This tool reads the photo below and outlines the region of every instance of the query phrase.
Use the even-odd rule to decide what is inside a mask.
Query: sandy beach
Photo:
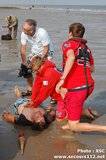
[[[83,153],[78,153],[78,149],[87,150],[85,149],[91,150],[91,153],[85,153],[88,154],[106,156],[106,152],[102,153],[97,153],[96,149],[106,149],[106,134],[98,133],[87,133],[73,134],[68,131],[62,131],[59,126],[58,122],[54,122],[49,128],[42,132],[36,132],[27,127],[25,129],[26,145],[23,157],[20,153],[19,147],[17,139],[19,127],[10,125],[3,121],[2,122],[1,116],[4,110],[9,110],[9,106],[14,103],[15,99],[13,89],[16,84],[20,86],[24,91],[26,84],[23,78],[17,78],[17,70],[20,66],[20,54],[19,50],[20,46],[20,39],[21,27],[24,20],[28,18],[37,19],[38,25],[46,29],[49,33],[52,39],[54,45],[55,53],[54,58],[57,66],[60,67],[61,65],[61,45],[63,41],[67,38],[68,32],[68,27],[70,23],[76,22],[80,22],[84,24],[86,29],[85,37],[88,41],[88,43],[93,53],[95,61],[95,70],[94,77],[96,82],[95,85],[95,91],[86,103],[85,106],[90,106],[98,111],[101,115],[106,114],[106,53],[106,12],[87,11],[63,9],[53,8],[37,7],[34,9],[12,9],[0,8],[0,35],[5,34],[7,30],[2,29],[2,25],[5,25],[4,18],[8,15],[16,15],[19,20],[19,24],[18,35],[17,40],[5,41],[0,41],[0,160],[48,160],[61,159],[57,156],[61,156],[63,155],[67,156],[72,155],[83,155]],[[106,125],[106,116],[104,117],[94,123],[99,123]],[[27,53],[30,49],[29,47]]]

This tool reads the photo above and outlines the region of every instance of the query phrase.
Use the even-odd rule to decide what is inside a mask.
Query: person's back
[[[34,83],[33,82],[32,94],[32,98],[31,96],[33,103],[34,101],[34,107],[36,107],[40,105],[44,100],[50,96],[55,99],[57,100],[62,98],[61,97],[60,95],[56,93],[55,88],[56,85],[60,78],[61,74],[56,68],[55,64],[52,62],[48,60],[46,60],[39,70],[37,72]]]

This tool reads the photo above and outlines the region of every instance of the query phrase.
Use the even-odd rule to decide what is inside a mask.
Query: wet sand
[[[0,16],[1,14],[0,22],[0,26],[4,25],[4,17],[10,14],[17,15],[19,19],[19,25],[18,36],[17,40],[8,41],[0,41],[0,55],[1,59],[0,66],[0,115],[4,110],[8,110],[10,104],[12,104],[15,100],[13,91],[14,85],[18,84],[23,89],[25,89],[26,83],[22,78],[17,78],[16,72],[20,65],[19,45],[20,47],[20,34],[22,22],[27,18],[32,18],[37,20],[39,25],[45,28],[50,34],[54,44],[55,52],[55,60],[58,67],[61,65],[61,54],[60,47],[62,42],[66,39],[67,35],[68,25],[76,21],[83,23],[85,25],[87,32],[85,36],[88,40],[88,44],[94,53],[95,63],[95,70],[94,77],[96,81],[95,90],[93,94],[89,99],[86,104],[86,106],[91,106],[99,111],[101,115],[106,113],[106,59],[105,50],[106,52],[106,44],[105,46],[106,38],[106,28],[105,13],[91,13],[85,12],[60,10],[46,9],[36,9],[30,10],[8,9],[0,9]],[[27,139],[26,144],[24,155],[22,156],[19,149],[17,138],[17,133],[20,127],[13,126],[4,122],[0,117],[0,160],[47,160],[60,159],[53,156],[64,155],[78,155],[78,149],[89,149],[94,150],[95,156],[99,154],[95,152],[96,147],[102,149],[106,148],[105,134],[99,133],[93,133],[73,134],[68,131],[62,131],[57,123],[55,122],[47,129],[41,133],[29,130],[31,128],[25,128],[25,134]],[[101,124],[104,123],[106,116],[101,120]],[[0,32],[5,34],[1,27]],[[81,152],[79,155],[83,155]],[[106,154],[105,152],[101,155]]]

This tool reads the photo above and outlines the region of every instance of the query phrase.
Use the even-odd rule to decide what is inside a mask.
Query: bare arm
[[[21,50],[20,48],[21,56],[22,64],[26,64],[26,45],[21,45]]]
[[[94,65],[90,65],[92,66],[90,68],[91,72],[95,72],[95,68]]]
[[[63,74],[59,82],[56,86],[56,92],[59,93],[60,91],[61,86],[64,84],[64,81],[71,69],[73,65],[75,58],[74,51],[73,50],[69,50],[67,53],[67,59],[64,70]]]
[[[14,27],[17,23],[16,21],[11,25],[8,27],[10,28]]]
[[[65,79],[70,71],[73,65],[75,58],[74,51],[73,50],[69,50],[67,53],[67,60],[65,65],[63,74],[61,78],[61,79]]]
[[[49,45],[45,46],[44,47],[43,53],[45,57],[46,55],[47,57],[49,50]]]

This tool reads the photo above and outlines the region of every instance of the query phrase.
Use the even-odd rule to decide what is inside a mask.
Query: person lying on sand
[[[36,108],[30,108],[30,99],[26,98],[21,98],[21,92],[17,86],[15,86],[15,93],[17,98],[18,98],[14,104],[14,105],[11,106],[11,109],[12,113],[8,112],[4,112],[2,116],[4,120],[10,123],[26,126],[26,125],[30,125],[32,128],[33,129],[39,130],[43,130],[43,129],[48,127],[51,122],[55,120],[56,114],[55,108],[50,106],[49,106],[44,109],[40,107]],[[83,110],[82,115],[83,115],[91,119],[93,119],[97,117],[98,115],[98,113],[94,110],[89,109],[91,108],[87,108]],[[59,121],[61,120],[57,118],[58,122]],[[66,117],[63,119],[62,120],[66,119]]]
[[[55,109],[53,107],[49,106],[44,109],[40,107],[38,108],[29,108],[29,103],[30,99],[25,98],[21,98],[21,93],[18,87],[16,85],[15,89],[15,93],[18,99],[16,101],[14,105],[13,107],[12,105],[12,112],[15,114],[13,114],[9,112],[4,112],[2,116],[5,121],[13,124],[24,125],[22,126],[30,125],[32,129],[38,130],[42,130],[48,127],[51,122],[54,121],[55,117]]]

